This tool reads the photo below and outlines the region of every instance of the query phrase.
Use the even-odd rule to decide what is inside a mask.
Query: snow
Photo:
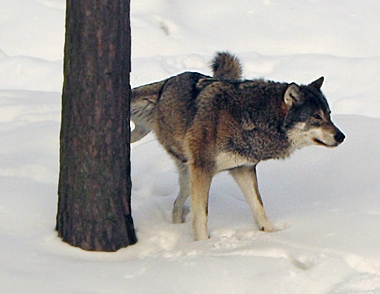
[[[325,79],[323,90],[333,111],[333,119],[348,138],[339,148],[308,147],[297,152],[288,160],[263,162],[258,167],[260,187],[268,215],[280,230],[273,233],[259,232],[255,226],[249,208],[233,180],[224,172],[213,180],[210,197],[209,241],[192,242],[191,216],[181,225],[171,225],[171,207],[177,193],[177,175],[173,164],[152,134],[132,146],[132,210],[139,243],[112,253],[87,252],[61,242],[54,230],[56,214],[60,115],[65,8],[65,0],[5,0],[0,3],[0,275],[1,293],[82,293],[90,294],[141,293],[322,293],[341,294],[345,293],[380,294],[380,180],[380,143],[379,139],[380,119],[380,30],[380,2],[371,0],[355,1],[300,0],[286,1],[273,0],[201,1],[138,0],[131,3],[131,15],[133,44],[131,83],[136,86],[162,79],[186,70],[192,70],[210,74],[209,63],[216,50],[230,50],[241,58],[246,78],[264,78],[289,82],[308,83],[323,75]]]

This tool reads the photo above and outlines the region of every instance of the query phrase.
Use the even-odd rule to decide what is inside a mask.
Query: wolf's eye
[[[313,119],[314,118],[318,120],[322,120],[322,118],[320,114],[317,113],[313,115]]]

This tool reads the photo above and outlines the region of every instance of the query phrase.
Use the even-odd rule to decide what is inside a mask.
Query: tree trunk
[[[130,171],[130,129],[129,125],[130,95],[129,75],[130,71],[130,0],[67,0],[65,52],[64,63],[64,81],[62,99],[62,118],[60,140],[60,169],[58,193],[59,197],[56,228],[63,241],[86,250],[107,251],[114,251],[136,242],[130,203],[131,188]]]

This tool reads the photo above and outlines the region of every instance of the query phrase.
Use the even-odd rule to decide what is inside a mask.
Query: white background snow
[[[323,75],[325,79],[323,90],[334,113],[333,119],[348,137],[339,148],[307,147],[285,161],[270,161],[259,164],[260,187],[269,217],[281,230],[274,233],[262,233],[255,227],[250,211],[235,183],[225,174],[218,175],[213,182],[210,199],[210,240],[201,242],[192,242],[190,218],[182,225],[171,225],[171,207],[177,193],[177,176],[172,162],[151,134],[132,146],[133,214],[139,243],[114,253],[87,252],[62,243],[54,230],[57,199],[58,158],[65,10],[65,0],[1,0],[0,5],[0,292],[7,294],[33,293],[46,294],[186,293],[271,293],[339,293],[380,294],[380,65],[380,0],[349,1],[345,0],[241,0],[237,1],[215,0],[174,1],[170,0],[136,0],[131,3],[131,16],[133,45],[131,83],[136,86],[162,79],[186,70],[192,70],[210,74],[209,61],[217,50],[229,50],[241,57],[246,78],[264,78],[287,82],[308,83]]]

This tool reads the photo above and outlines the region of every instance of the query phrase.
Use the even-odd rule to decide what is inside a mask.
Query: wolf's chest
[[[248,159],[245,157],[232,152],[220,152],[216,158],[216,172],[220,172],[226,170],[227,170],[241,166],[246,165],[253,165],[257,164],[257,162],[253,162]]]

